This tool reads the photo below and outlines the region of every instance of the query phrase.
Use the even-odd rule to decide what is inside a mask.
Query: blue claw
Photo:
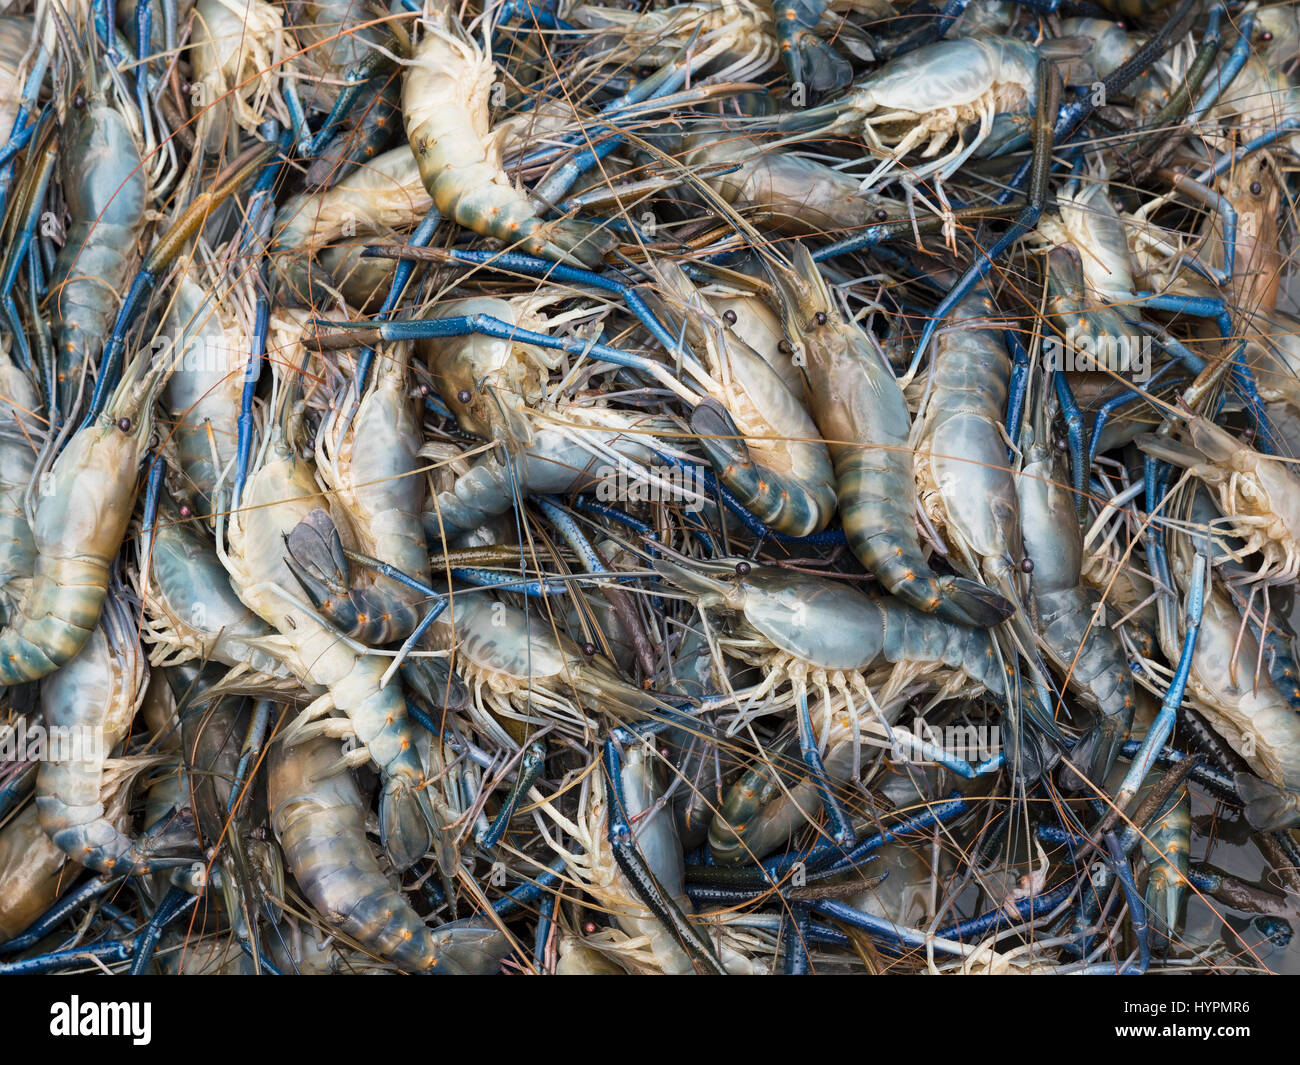
[[[1028,353],[1016,331],[1012,329],[1003,330],[1004,341],[1013,356],[1013,363],[1009,386],[1005,427],[1010,444],[1009,457],[1014,458],[1014,451],[1017,446],[1021,430],[1029,381],[1030,361]]]
[[[1248,9],[1243,11],[1237,23],[1239,37],[1223,64],[1207,79],[1210,83],[1204,89],[1201,96],[1192,108],[1186,121],[1190,126],[1195,126],[1231,83],[1244,66],[1251,52],[1251,39],[1256,11]]]
[[[783,971],[784,975],[809,975],[812,971],[812,964],[809,951],[812,910],[808,903],[796,902],[791,905],[789,919],[785,925],[783,937],[784,954]]]
[[[37,226],[42,213],[46,195],[54,170],[55,156],[51,152],[44,162],[44,168],[33,191],[27,214],[18,233],[16,242],[9,252],[4,275],[0,279],[0,295],[7,299],[11,296],[20,268],[31,251]],[[53,116],[52,112],[46,111],[33,125],[33,131]]]
[[[637,847],[628,817],[626,797],[622,780],[621,743],[634,740],[631,734],[619,729],[605,743],[602,766],[608,795],[607,835],[616,863],[627,878],[640,899],[674,936],[682,948],[697,966],[713,975],[726,974],[713,946],[687,919],[676,902],[663,888]]]
[[[23,933],[0,944],[0,954],[16,952],[34,945],[65,921],[72,912],[92,899],[107,892],[123,883],[123,878],[114,879],[95,876],[67,894]]]
[[[554,926],[554,916],[558,899],[554,893],[549,893],[540,901],[537,924],[534,939],[534,963],[539,972],[543,972],[545,968],[547,944]]]
[[[492,904],[492,908],[498,917],[507,917],[539,900],[545,895],[549,894],[548,889],[557,882],[566,865],[565,859],[561,858],[556,860],[547,870],[539,875],[535,881],[524,883]]]
[[[395,322],[314,322],[316,326],[328,326],[355,331],[364,330],[377,334],[379,340],[392,341],[458,337],[477,334],[519,342],[580,356],[588,356],[620,366],[653,374],[666,372],[666,368],[648,358],[619,350],[602,343],[590,343],[578,337],[556,337],[519,327],[485,314]]]
[[[539,741],[529,744],[522,756],[515,781],[494,820],[476,841],[483,849],[491,849],[499,842],[521,799],[526,796],[543,771],[546,755],[545,745]]]
[[[228,804],[227,812],[232,814],[242,795],[249,768],[261,753],[269,728],[270,714],[274,704],[271,700],[259,699],[255,703],[232,783]]]
[[[801,688],[798,693],[798,710],[797,721],[801,754],[805,764],[808,768],[831,825],[831,839],[837,847],[852,847],[857,841],[850,821],[835,793],[834,786],[828,778],[817,744],[817,740],[811,722],[805,693]]]
[[[165,896],[135,942],[130,971],[130,975],[143,975],[153,956],[163,929],[170,923],[192,909],[199,901],[199,895],[189,893],[174,885]]]
[[[1090,470],[1098,450],[1102,432],[1112,413],[1116,410],[1141,396],[1140,392],[1129,389],[1102,404],[1095,413],[1093,428],[1087,451],[1087,465]],[[1147,390],[1172,368],[1177,363],[1168,363],[1153,375],[1146,383]]]
[[[294,142],[295,151],[300,155],[307,155],[306,150],[312,142],[312,135],[307,123],[306,114],[292,79],[285,79],[282,83],[281,94],[289,114],[290,126]]]
[[[1233,335],[1231,310],[1222,298],[1172,296],[1149,293],[1137,293],[1134,301],[1156,309],[1214,320],[1224,343],[1230,342]],[[1231,379],[1244,400],[1245,408],[1256,431],[1256,441],[1259,449],[1273,454],[1274,438],[1264,405],[1252,372],[1244,359],[1245,340],[1238,340],[1231,359],[1232,367]],[[1187,350],[1166,337],[1161,343],[1175,355]],[[1229,244],[1224,258],[1231,258],[1233,245]],[[1194,362],[1204,365],[1202,361],[1193,356]]]
[[[498,24],[507,22],[517,17],[521,22],[530,23],[536,28],[567,31],[574,31],[578,28],[560,18],[547,6],[534,5],[526,0],[508,0],[502,6],[499,13]]]
[[[572,590],[569,585],[562,581],[530,580],[521,578],[497,571],[475,568],[454,568],[450,571],[452,576],[474,586],[496,588],[516,592],[531,598],[543,598],[553,595],[568,595]]]
[[[123,962],[131,958],[135,947],[134,940],[118,941],[85,945],[8,963],[0,963],[0,975],[25,975],[54,972],[88,967],[94,958],[106,963]]]
[[[676,355],[682,344],[658,319],[635,287],[623,279],[519,253],[505,252],[470,251],[450,249],[443,253],[449,261],[466,265],[477,265],[549,281],[587,286],[616,295],[623,299],[628,309],[669,352]],[[402,266],[413,267],[413,263],[404,260]],[[418,246],[413,238],[410,245]]]
[[[874,936],[906,948],[923,950],[931,948],[938,954],[960,956],[964,954],[963,948],[946,939],[941,940],[920,930],[898,925],[887,919],[857,909],[839,900],[824,900],[813,904],[813,912],[863,930]]]
[[[141,523],[141,564],[145,569],[149,566],[152,553],[152,547],[166,466],[161,453],[152,461],[147,478],[144,507]]]
[[[1285,138],[1300,129],[1300,119],[1289,118],[1278,123],[1273,129],[1253,139],[1234,152],[1230,152],[1218,157],[1212,165],[1195,176],[1195,180],[1202,183],[1207,183],[1231,169],[1247,157],[1260,149]]]
[[[657,536],[652,525],[617,508],[599,502],[585,495],[579,495],[575,500],[575,507],[611,519],[630,528],[651,540],[657,540]]]
[[[552,524],[556,527],[572,550],[579,556],[585,569],[590,573],[601,574],[608,573],[596,551],[573,518],[552,498],[541,496],[534,499],[536,503]]]
[[[796,866],[801,866],[809,880],[831,876],[846,872],[871,860],[882,846],[903,836],[923,831],[939,823],[945,823],[962,815],[968,808],[964,800],[955,796],[946,800],[930,804],[924,813],[902,819],[882,831],[859,842],[847,851],[835,845],[823,844],[788,855],[766,859],[755,868],[721,868],[709,866],[687,867],[688,880],[705,884],[718,882],[737,887],[767,888],[780,885]]]
[[[149,123],[151,110],[149,92],[151,80],[148,69],[148,58],[152,51],[152,31],[153,21],[151,0],[137,0],[135,11],[136,53],[138,60],[136,71],[136,90],[137,104],[144,120]]]
[[[1120,797],[1130,797],[1136,794],[1160,751],[1171,735],[1189,678],[1206,595],[1206,583],[1209,561],[1203,544],[1198,543],[1185,608],[1185,635],[1177,666],[1157,714],[1133,760],[1120,788]]]
[[[0,166],[8,166],[27,144],[36,129],[37,123],[27,124],[32,112],[38,105],[43,81],[51,60],[51,54],[43,44],[38,52],[32,69],[23,87],[20,103],[7,143],[0,150]]]
[[[1071,486],[1074,492],[1078,511],[1081,515],[1086,504],[1085,485],[1089,483],[1087,455],[1083,445],[1084,428],[1082,412],[1074,396],[1064,372],[1059,370],[1053,372],[1053,381],[1065,424],[1070,460]]]
[[[395,308],[414,270],[415,262],[410,260],[398,261],[388,293],[375,318],[386,321]],[[444,216],[432,205],[409,239],[408,244],[413,247],[427,247]],[[366,346],[357,362],[356,377],[358,395],[363,394],[375,355],[374,349]]]
[[[945,938],[967,941],[983,937],[1013,923],[1031,920],[1052,912],[1068,900],[1076,890],[1075,882],[1068,882],[1048,892],[1016,900],[1012,903],[1019,916],[1013,919],[1005,907],[1001,907],[971,919],[949,925],[938,930],[935,934]]]
[[[1140,975],[1146,972],[1150,962],[1149,929],[1144,898],[1137,890],[1125,852],[1114,833],[1107,833],[1105,839],[1111,872],[1119,881],[1128,908],[1130,923],[1138,945],[1139,955],[1137,966],[1133,969],[1115,962],[1089,966],[1082,973],[1089,975],[1105,975],[1125,973]]]
[[[250,358],[247,363],[237,424],[236,464],[232,494],[232,507],[238,507],[246,480],[251,453],[253,429],[253,400],[262,370],[269,327],[270,301],[270,269],[267,256],[261,253],[269,244],[275,213],[273,189],[286,160],[281,153],[267,163],[254,186],[247,208],[247,226],[245,245],[258,261],[258,278],[254,330],[250,342]],[[290,134],[286,131],[277,135],[282,154],[288,145]]]
[[[384,68],[389,61],[379,53],[373,53],[362,60],[359,69],[347,71],[346,84],[335,99],[330,111],[320,128],[313,136],[307,128],[304,116],[301,126],[302,135],[297,146],[298,153],[305,158],[315,158],[322,152],[337,129],[360,98],[366,87]],[[298,108],[301,114],[301,103]]]

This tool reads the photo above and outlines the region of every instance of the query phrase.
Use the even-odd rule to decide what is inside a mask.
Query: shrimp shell
[[[531,253],[575,265],[598,266],[613,239],[585,222],[562,220],[542,222],[526,195],[507,178],[501,159],[501,136],[489,131],[489,98],[496,75],[493,60],[476,46],[446,14],[425,22],[426,34],[405,71],[402,102],[407,134],[426,188],[440,212],[465,227]]]

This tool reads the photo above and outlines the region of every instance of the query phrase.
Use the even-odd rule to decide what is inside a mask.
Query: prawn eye
[[[179,510],[180,516],[183,518],[188,518],[192,516],[192,510],[188,505],[182,504]]]
[[[738,576],[743,578],[749,574],[752,568],[749,562],[745,561],[740,561],[735,566],[735,571]]]
[[[422,383],[419,387],[419,394],[423,397],[427,397],[430,393],[430,389],[428,385]]]
[[[883,208],[877,208],[874,213],[874,219],[878,222],[883,222],[887,220],[888,216],[888,212]]]
[[[582,653],[587,657],[591,657],[595,655],[597,649],[594,644],[590,642],[586,642],[581,647]]]
[[[86,99],[82,93],[78,92],[74,96],[72,103],[74,108],[79,110],[85,107]]]
[[[1034,572],[1034,563],[1032,559],[1026,556],[1021,562],[1020,567],[1023,572],[1027,574]]]
[[[123,433],[128,432],[131,428],[131,419],[124,417],[117,422],[117,426]]]
[[[814,320],[818,326],[825,326],[828,320],[825,312],[819,311],[814,316]]]
[[[1257,181],[1253,181],[1249,187],[1249,190],[1252,195],[1257,196],[1262,195],[1262,184]]]
[[[468,404],[472,397],[471,392],[467,389],[463,389],[458,392],[457,397],[458,401],[463,404]]]
[[[788,355],[793,354],[793,347],[789,341],[783,338],[778,345],[778,350],[782,353]]]
[[[734,325],[737,320],[737,316],[734,310],[728,309],[723,312],[722,319],[729,325]]]
[[[1270,31],[1264,31],[1261,35],[1260,39],[1265,42],[1271,41],[1275,35]]]

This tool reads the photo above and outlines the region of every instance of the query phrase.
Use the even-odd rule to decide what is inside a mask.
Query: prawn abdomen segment
[[[885,461],[865,448],[842,449],[836,459],[841,518],[848,542],[863,565],[876,575],[891,593],[917,609],[963,625],[993,626],[1008,617],[1014,608],[1002,596],[969,579],[934,573],[921,551],[913,525],[912,513],[916,497],[910,470]]]
[[[334,707],[346,715],[357,738],[387,779],[380,809],[381,826],[391,858],[400,869],[413,864],[430,846],[435,819],[431,803],[423,789],[424,776],[399,688],[380,686],[386,661],[357,652],[310,614],[289,603],[269,585],[285,590],[293,588],[296,581],[284,559],[287,549],[283,538],[324,502],[306,465],[292,456],[269,461],[250,481],[244,497],[245,509],[240,515],[248,526],[231,529],[232,574],[241,599],[287,638],[286,662],[304,683],[327,689]]]
[[[759,439],[747,436],[735,420],[717,400],[704,400],[692,414],[690,425],[721,481],[734,493],[744,506],[777,531],[788,536],[806,536],[823,530],[834,514],[836,502],[830,464],[820,443],[809,447],[764,447]]]
[[[345,677],[329,686],[336,705],[347,714],[356,732],[358,740],[365,745],[378,765],[394,775],[402,776],[414,784],[423,782],[423,771],[413,748],[410,728],[399,686],[391,685],[383,688],[377,687],[384,667],[379,659],[360,658]]]
[[[66,735],[71,739],[51,744],[36,776],[36,801],[40,822],[50,839],[76,861],[109,875],[146,872],[152,863],[145,846],[129,837],[121,828],[126,825],[122,803],[106,801],[119,784],[126,789],[136,773],[154,760],[147,756],[110,763],[109,754],[127,735],[144,690],[144,656],[135,631],[136,619],[116,593],[87,642],[69,663],[42,683],[41,698],[51,735]]]
[[[329,662],[329,667],[312,671],[310,679],[328,689],[334,707],[345,715],[356,739],[385,777],[379,808],[381,838],[396,868],[407,869],[422,857],[432,845],[437,823],[432,803],[427,794],[425,773],[413,739],[412,728],[399,685],[380,686],[384,661],[367,656],[357,656],[322,627],[309,646],[299,649],[303,662]],[[333,641],[338,650],[317,657],[310,652],[324,640]],[[343,654],[351,660],[344,666]]]
[[[1018,515],[1018,503],[1011,474],[1007,467],[1005,446],[985,432],[986,423],[974,415],[959,413],[936,428],[931,438],[931,451],[927,457],[934,487],[941,498],[948,525],[959,530],[970,549],[981,558],[1005,556],[1008,550],[1022,552]],[[973,490],[978,484],[984,491]]]
[[[1009,617],[1014,607],[999,595],[970,580],[936,575],[924,557],[913,517],[917,503],[912,452],[907,443],[912,427],[906,401],[895,378],[856,326],[840,320],[825,286],[809,262],[804,271],[813,295],[803,300],[815,325],[803,325],[792,311],[787,313],[787,326],[794,323],[806,347],[807,373],[816,423],[829,448],[833,464],[841,519],[848,542],[855,555],[894,594],[921,611],[934,612],[959,624],[991,626]]]
[[[99,559],[63,559],[38,556],[36,570],[28,595],[0,636],[0,684],[8,685],[39,680],[72,659],[83,647],[98,621],[107,593],[108,567]]]
[[[108,567],[102,559],[91,557],[64,558],[40,556],[30,594],[24,606],[23,614],[33,622],[40,623],[47,619],[65,624],[86,634],[94,628],[107,595]],[[84,636],[78,640],[78,649],[84,641]]]
[[[338,742],[322,737],[291,748],[277,746],[271,750],[268,795],[273,827],[285,854],[286,865],[315,907],[350,935],[411,971],[424,971],[437,964],[431,933],[403,896],[392,888],[372,853],[365,833],[365,811],[358,788],[348,773],[328,773],[341,752]]]
[[[582,265],[598,265],[613,244],[612,236],[586,223],[565,220],[543,221],[521,189],[512,184],[501,163],[499,139],[489,131],[489,93],[496,73],[492,62],[467,38],[449,33],[450,19],[442,19],[447,28],[430,26],[406,72],[403,87],[403,110],[408,138],[425,186],[440,212],[470,230],[541,256]]]
[[[890,604],[892,608],[887,629],[890,638],[886,641],[885,654],[889,661],[918,661],[943,665],[959,671],[972,681],[982,686],[997,699],[1007,702],[1008,694],[1004,670],[989,634],[957,626],[936,614],[927,614],[911,610],[904,604]]]

